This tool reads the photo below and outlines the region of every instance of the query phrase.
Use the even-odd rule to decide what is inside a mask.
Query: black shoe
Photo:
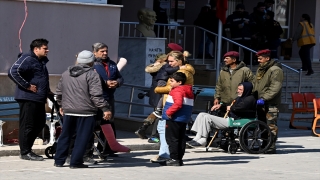
[[[102,153],[102,154],[107,157],[119,157],[119,155],[114,153],[118,153],[116,151],[108,150]]]
[[[314,71],[308,71],[306,75],[307,76],[311,76],[309,75],[314,74]]]
[[[166,160],[166,165],[169,166],[182,166],[180,160],[177,160],[171,159],[167,161]]]
[[[179,164],[180,162],[180,166],[184,166],[183,160],[180,160]]]
[[[54,166],[57,167],[63,167],[63,165],[54,163]]]
[[[36,153],[31,152],[29,153],[24,155],[20,155],[20,159],[28,160],[35,161],[43,161],[43,157],[35,154]]]
[[[138,129],[135,133],[139,138],[144,139],[148,139],[148,138],[145,133],[145,130],[144,130],[140,128],[141,129]]]
[[[98,162],[93,159],[94,158],[88,157],[84,157],[83,160],[85,163],[93,164],[97,164]]]
[[[78,164],[80,165],[71,165],[69,166],[71,170],[72,169],[83,168],[88,168],[88,165],[82,164]]]

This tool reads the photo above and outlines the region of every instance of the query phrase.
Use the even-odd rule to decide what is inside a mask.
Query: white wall
[[[75,55],[83,49],[91,50],[92,43],[99,42],[105,42],[109,47],[109,54],[112,59],[116,59],[118,55],[119,27],[121,6],[113,5],[105,5],[72,3],[60,2],[56,3],[39,1],[33,1],[27,0],[28,16],[21,34],[23,52],[29,51],[29,46],[32,40],[39,38],[44,38],[49,40],[49,52],[48,57],[50,61],[47,66],[50,74],[59,74],[65,71],[68,66],[74,64],[75,60]],[[19,45],[18,32],[25,16],[24,9],[24,5],[23,1],[11,0],[0,0],[0,65],[0,73],[6,73],[9,68],[16,59],[19,52]]]

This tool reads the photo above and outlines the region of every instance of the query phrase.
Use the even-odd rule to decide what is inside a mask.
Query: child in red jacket
[[[162,116],[162,119],[166,120],[166,127],[165,134],[167,143],[169,147],[170,155],[170,159],[166,163],[167,166],[182,166],[183,164],[182,158],[183,158],[185,152],[186,140],[185,141],[186,126],[189,121],[191,117],[194,100],[194,96],[191,85],[183,85],[186,81],[186,75],[181,72],[176,72],[169,79],[172,89],[167,97]]]

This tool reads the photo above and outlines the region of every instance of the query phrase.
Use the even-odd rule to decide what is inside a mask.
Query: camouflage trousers
[[[270,129],[274,137],[274,142],[277,138],[278,130],[277,124],[277,120],[279,115],[279,111],[277,107],[275,106],[269,106],[268,108],[268,112],[266,114],[266,122]]]
[[[266,123],[270,129],[272,134],[272,138],[273,144],[271,148],[275,147],[275,143],[277,139],[278,132],[277,121],[279,115],[279,111],[277,107],[275,106],[266,106],[258,108],[258,119]]]

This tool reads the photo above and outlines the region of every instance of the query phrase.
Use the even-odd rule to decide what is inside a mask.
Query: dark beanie
[[[245,9],[245,6],[242,4],[237,4],[236,6],[236,10],[241,9]]]

